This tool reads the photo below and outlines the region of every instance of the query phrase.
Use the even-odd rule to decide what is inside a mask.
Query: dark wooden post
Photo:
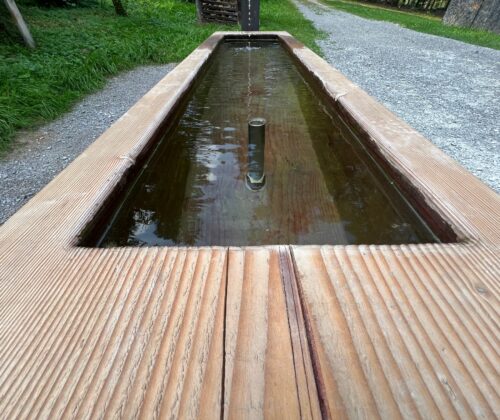
[[[258,31],[260,26],[259,16],[260,14],[260,0],[241,0],[241,6],[240,21],[241,27],[243,31]]]

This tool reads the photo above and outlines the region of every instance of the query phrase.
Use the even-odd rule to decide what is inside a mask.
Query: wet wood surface
[[[95,249],[75,247],[77,237],[139,154],[222,35],[218,34],[191,55],[54,180],[0,228],[0,418],[295,418],[495,418],[500,411],[500,255],[500,199],[496,194],[285,33],[279,36],[321,77],[333,95],[349,91],[338,101],[364,125],[383,156],[417,188],[424,200],[451,223],[461,242],[453,244],[393,246],[293,246],[238,248],[141,248]]]

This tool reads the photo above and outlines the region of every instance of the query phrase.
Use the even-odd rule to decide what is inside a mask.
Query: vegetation
[[[348,12],[365,18],[392,22],[413,30],[426,33],[454,39],[472,44],[496,49],[500,49],[500,35],[491,32],[469,28],[452,27],[444,25],[439,18],[428,14],[397,10],[391,10],[385,7],[381,7],[358,2],[354,2],[342,0],[321,0],[326,4],[340,10]]]
[[[127,3],[128,17],[118,17],[110,0],[100,3],[91,3],[87,0],[76,7],[52,8],[40,8],[32,4],[17,1],[38,45],[34,51],[24,47],[17,34],[7,23],[0,21],[0,152],[7,150],[14,134],[17,129],[32,127],[52,119],[69,109],[73,103],[83,96],[102,87],[109,76],[142,64],[177,62],[183,59],[200,43],[216,30],[235,30],[237,27],[214,25],[201,25],[196,22],[196,12],[194,4],[178,0],[136,0]],[[318,52],[315,40],[320,35],[292,4],[284,6],[283,2],[288,0],[262,0],[261,11],[262,30],[287,30]]]
[[[312,23],[303,16],[293,4],[291,0],[261,0],[261,17],[260,15],[261,30],[287,31],[315,52],[321,55],[321,51],[316,41],[324,37],[325,34],[317,30]]]

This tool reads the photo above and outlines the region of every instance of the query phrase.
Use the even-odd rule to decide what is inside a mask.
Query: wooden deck
[[[369,141],[428,212],[450,226],[459,242],[446,244],[394,246],[288,246],[237,248],[131,248],[97,249],[76,247],[78,236],[146,147],[161,122],[167,117],[224,34],[217,33],[196,50],[0,229],[0,418],[237,418],[497,418],[500,411],[500,197],[286,33],[275,33],[305,67],[320,79],[329,93],[367,133]]]

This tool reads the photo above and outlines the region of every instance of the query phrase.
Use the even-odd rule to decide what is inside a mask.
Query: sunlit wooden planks
[[[29,417],[55,418],[138,417],[158,418],[168,416],[191,418],[220,418],[223,365],[223,328],[226,270],[226,251],[222,249],[158,249],[138,250],[122,249],[92,253],[95,258],[81,258],[80,269],[47,273],[36,279],[40,283],[52,283],[50,291],[19,315],[16,321],[20,325],[28,318],[26,329],[16,330],[16,325],[0,324],[0,331],[6,339],[1,342],[0,408],[2,418]]]
[[[301,341],[297,333],[297,324],[302,322],[296,315],[292,296],[285,296],[285,282],[293,281],[293,273],[288,270],[289,256],[287,248],[282,246],[280,253],[277,249],[260,248],[243,250],[239,249],[230,249],[228,259],[228,281],[226,314],[224,412],[225,418],[243,419],[248,418],[320,418],[319,408],[312,370],[305,343]]]
[[[498,294],[490,277],[478,263],[467,262],[470,252],[467,247],[414,246],[410,247],[352,247],[292,248],[319,390],[324,411],[334,417],[365,418],[452,418],[456,417],[479,418],[493,418],[500,410],[499,350],[500,346],[498,324],[500,309]],[[471,288],[471,283],[483,281],[483,289]],[[449,258],[452,253],[461,262],[457,265]],[[468,267],[474,274],[468,275],[463,266]]]

